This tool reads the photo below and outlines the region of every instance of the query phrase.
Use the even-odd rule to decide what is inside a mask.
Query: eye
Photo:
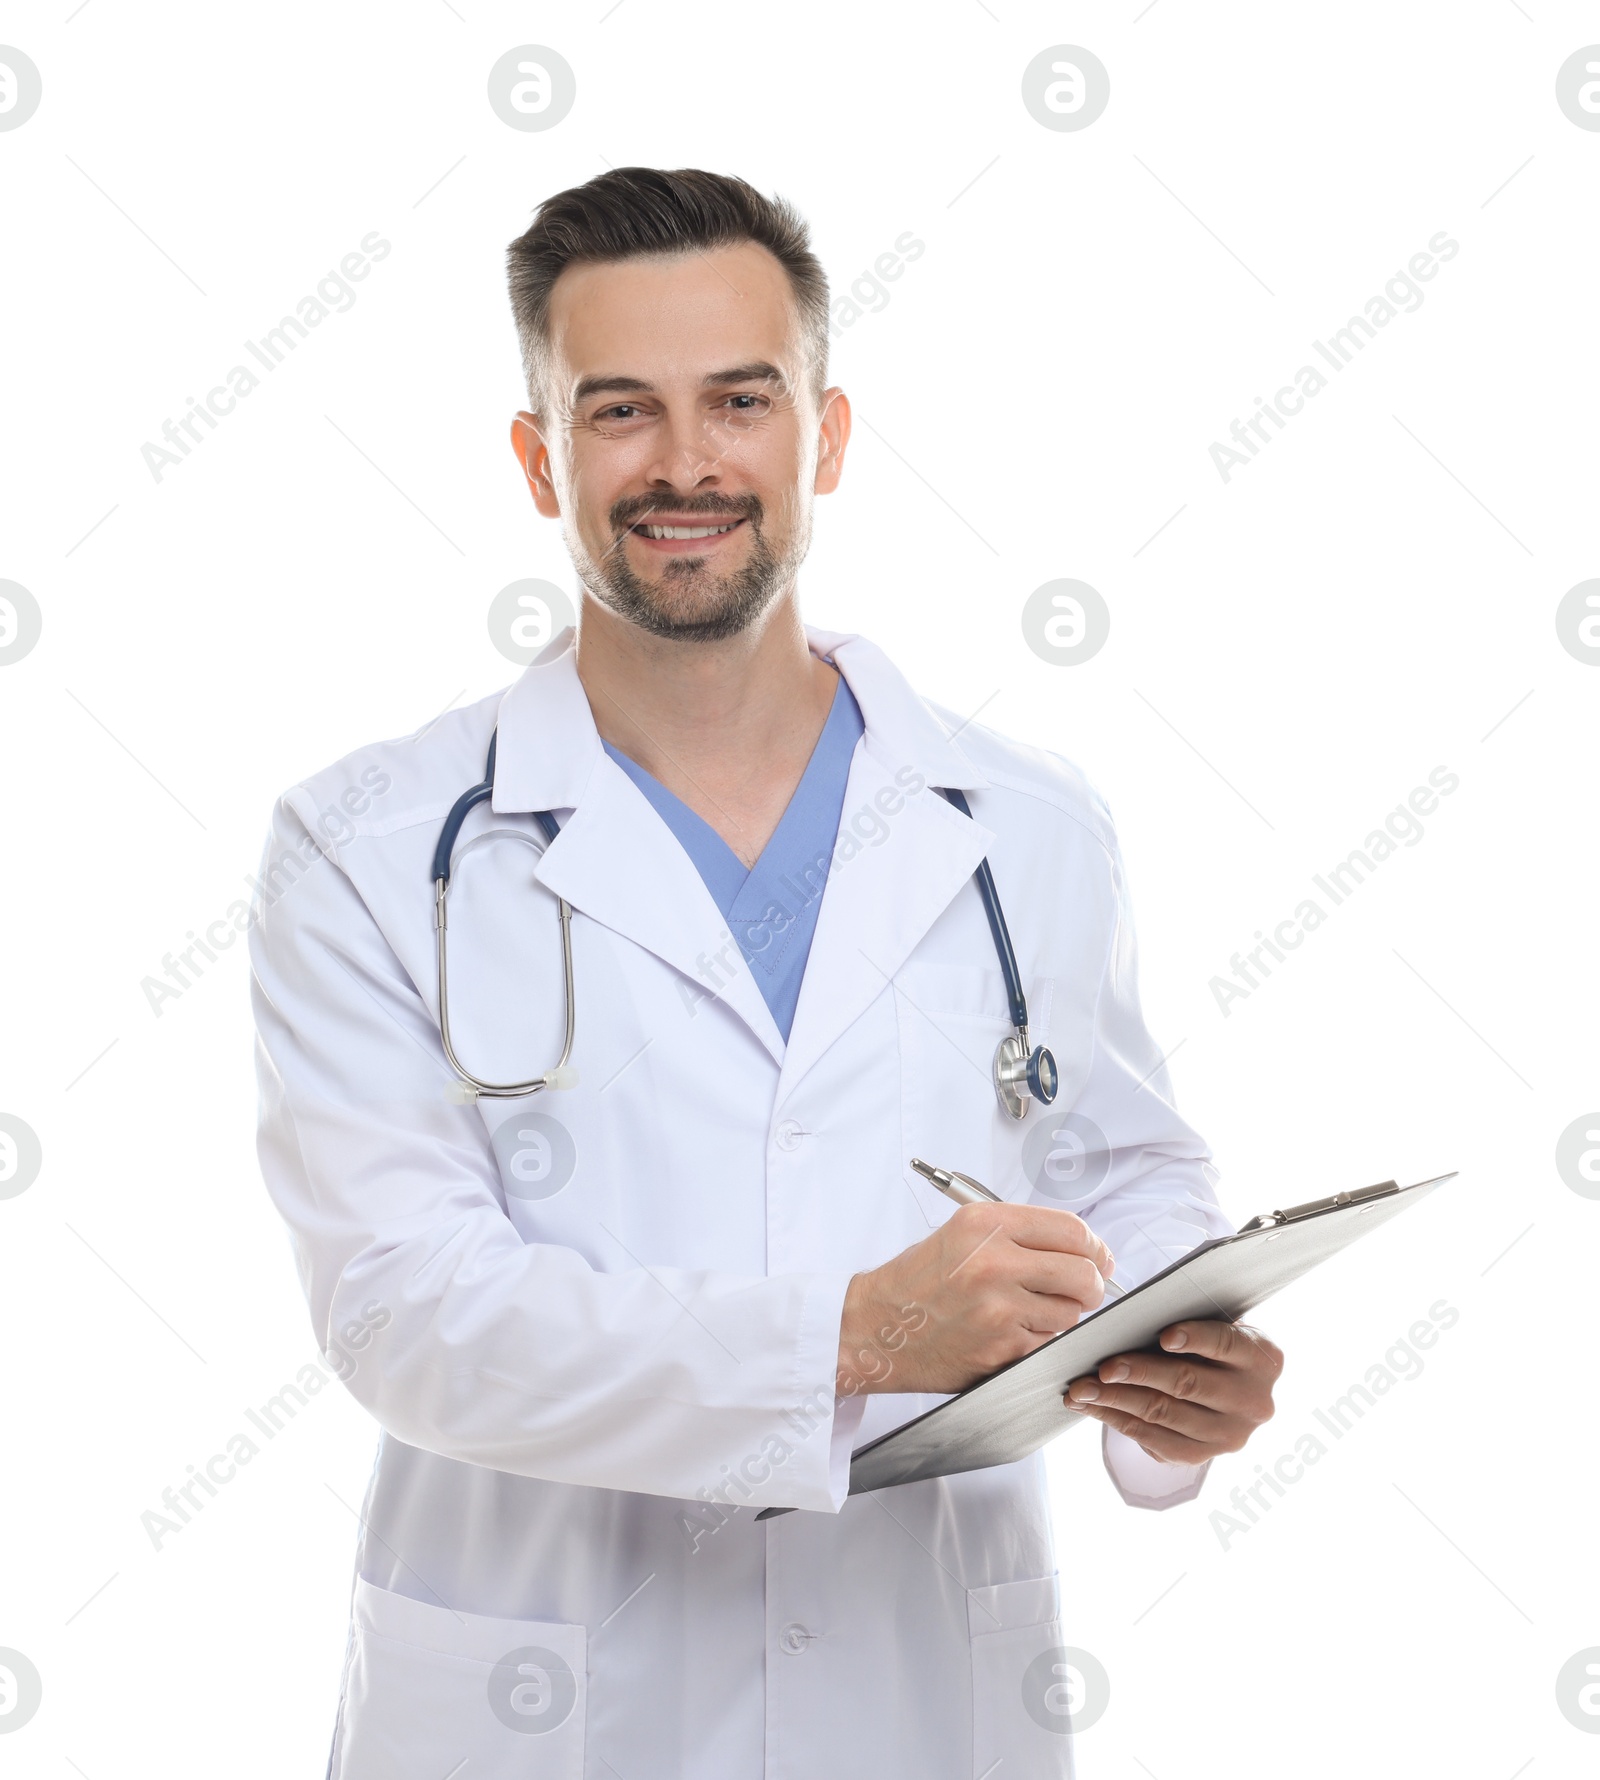
[[[586,418],[576,423],[580,428],[586,428],[595,436],[602,439],[620,439],[640,431],[652,421],[654,412],[643,404],[629,401],[617,401],[593,411]]]
[[[732,393],[719,404],[717,411],[724,420],[742,422],[763,417],[770,411],[772,405],[771,398],[762,392],[749,391]]]

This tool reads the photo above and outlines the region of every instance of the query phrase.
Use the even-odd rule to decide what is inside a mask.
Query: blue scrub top
[[[748,870],[715,829],[639,765],[606,741],[605,750],[648,799],[694,863],[737,943],[787,1043],[839,828],[851,760],[865,727],[858,704],[840,674],[827,720],[801,779],[779,823],[753,867]]]

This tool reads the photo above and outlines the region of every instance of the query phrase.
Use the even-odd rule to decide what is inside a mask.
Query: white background
[[[1076,759],[1117,816],[1140,927],[1145,1005],[1187,1115],[1212,1141],[1234,1217],[1375,1179],[1462,1171],[1445,1193],[1259,1314],[1290,1355],[1274,1424],[1214,1470],[1200,1502],[1158,1517],[1121,1506],[1082,1431],[1051,1452],[1068,1637],[1106,1664],[1113,1700],[1078,1756],[1088,1780],[1437,1772],[1499,1780],[1592,1774],[1599,1748],[1556,1709],[1560,1665],[1599,1639],[1592,1314],[1597,1205],[1561,1182],[1556,1138],[1598,1104],[1594,927],[1598,671],[1558,645],[1555,604],[1597,567],[1593,228],[1600,143],[1556,107],[1556,68],[1600,34],[1600,6],[1551,0],[1291,7],[1256,4],[653,5],[146,6],[3,5],[0,32],[43,70],[39,112],[0,141],[6,356],[0,569],[39,601],[43,640],[0,676],[5,881],[0,1106],[39,1133],[43,1172],[0,1208],[5,1441],[0,1640],[38,1665],[45,1704],[0,1752],[18,1776],[322,1772],[337,1693],[354,1537],[375,1429],[332,1385],[158,1553],[139,1521],[315,1354],[286,1239],[258,1179],[244,946],[155,1017],[139,984],[241,894],[280,790],[365,740],[400,734],[515,677],[485,632],[491,596],[522,575],[573,585],[556,528],[533,515],[505,437],[521,397],[502,255],[540,200],[615,163],[735,171],[801,206],[837,291],[911,229],[927,250],[834,345],[859,427],[801,581],[808,618],[885,644],[928,696]],[[337,313],[158,484],[139,452],[373,229],[394,249]],[[1250,465],[1223,483],[1207,452],[1441,229],[1460,254]],[[1258,991],[1221,1013],[1209,983],[1442,764],[1461,787]],[[1209,1519],[1442,1298],[1460,1319],[1405,1381],[1227,1549]],[[1018,625],[1027,594],[1062,575],[1090,581],[1112,610],[1108,646],[1076,669],[1036,659]],[[506,128],[485,99],[490,64],[521,43],[552,45],[577,71],[576,106],[548,133]],[[1111,71],[1110,106],[1082,132],[1042,129],[1020,102],[1023,67],[1057,43],[1088,46]]]

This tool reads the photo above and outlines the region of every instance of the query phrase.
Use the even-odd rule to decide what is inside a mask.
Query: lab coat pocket
[[[973,1775],[1008,1780],[1070,1780],[1073,1775],[1072,1730],[1081,1678],[1061,1640],[1058,1577],[1053,1575],[968,1590],[968,1612],[973,1692]]]
[[[583,1780],[586,1709],[586,1627],[578,1625],[485,1617],[415,1600],[357,1579],[351,1652],[329,1780],[441,1780],[456,1773],[466,1780]]]
[[[949,1216],[950,1205],[909,1168],[914,1155],[944,1168],[970,1174],[1006,1200],[1028,1196],[1021,1161],[1021,1126],[1001,1113],[992,1074],[996,1049],[1011,1032],[1004,981],[995,969],[915,960],[903,965],[894,982],[902,1067],[902,1168],[932,1225]],[[1035,1043],[1048,1040],[1052,983],[1038,979],[1025,982]]]

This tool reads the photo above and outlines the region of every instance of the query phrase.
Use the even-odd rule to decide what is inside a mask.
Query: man
[[[744,1777],[1054,1775],[1070,1772],[1070,1704],[1042,1458],[846,1499],[850,1450],[1043,1342],[1098,1305],[1112,1269],[1128,1287],[1227,1226],[1211,1192],[1207,1148],[1177,1115],[1138,1006],[1134,946],[1116,839],[1104,804],[1067,763],[926,706],[871,643],[803,628],[795,590],[817,495],[839,485],[851,427],[848,400],[826,382],[827,286],[798,216],[733,178],[624,168],[549,200],[509,256],[530,401],[511,437],[538,512],[561,522],[580,586],[581,616],[512,687],[403,740],[367,747],[283,797],[267,853],[292,851],[331,802],[354,827],[270,908],[253,935],[265,1178],[292,1231],[319,1342],[347,1350],[349,1386],[384,1429],[360,1541],[350,1646],[330,1773],[344,1780],[546,1775]],[[1107,1465],[1126,1499],[1152,1508],[1193,1496],[1212,1453],[1235,1450],[1270,1412],[1278,1352],[1248,1329],[1199,1321],[1071,1386],[1072,1405],[1103,1424]],[[1009,1009],[974,871],[988,857],[1004,903],[1038,1042],[1049,1041],[1062,1076],[1056,1106],[1007,1117],[989,1075]],[[455,1071],[441,1046],[431,871],[439,829],[461,792],[482,779],[494,735],[493,795],[469,811],[450,858],[448,1010]],[[538,1094],[474,1097],[460,1082],[524,1083],[563,1053],[563,911],[570,911],[575,1030],[569,1069]],[[984,1180],[1006,1203],[954,1208],[909,1167],[913,1155]]]

